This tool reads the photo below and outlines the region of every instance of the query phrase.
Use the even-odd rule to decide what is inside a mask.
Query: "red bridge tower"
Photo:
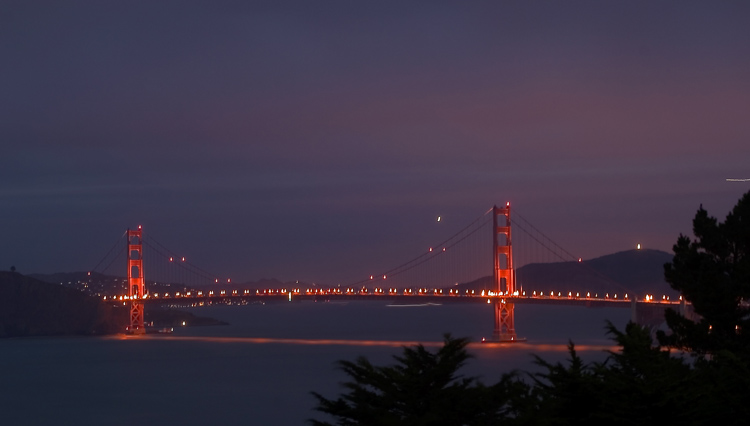
[[[136,230],[127,229],[127,247],[128,251],[127,258],[128,293],[131,301],[130,320],[129,332],[133,334],[145,334],[144,315],[144,307],[143,298],[146,293],[143,271],[142,232],[141,226]]]
[[[493,234],[494,256],[494,270],[495,292],[502,292],[511,296],[516,291],[515,280],[515,273],[512,258],[510,203],[506,203],[504,208],[493,207]],[[516,341],[517,337],[514,325],[514,303],[506,303],[502,298],[495,302],[495,321],[493,335],[493,341]],[[505,223],[499,226],[497,218],[501,215],[505,217]],[[504,234],[504,244],[500,245],[498,239],[499,234]],[[503,261],[499,258],[503,256]]]

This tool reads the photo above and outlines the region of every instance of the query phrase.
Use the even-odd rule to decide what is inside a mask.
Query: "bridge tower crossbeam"
[[[513,295],[516,290],[515,281],[515,271],[513,265],[510,210],[510,202],[503,209],[493,205],[493,249],[495,293],[503,292],[508,295]],[[495,302],[495,312],[493,336],[494,341],[517,341],[517,337],[514,324],[514,303],[508,303],[502,298]],[[499,216],[504,216],[504,224],[499,225],[498,220]],[[500,233],[504,236],[504,244],[500,245],[499,238]],[[502,256],[505,261],[500,261]]]
[[[133,334],[145,334],[144,313],[144,308],[143,297],[146,293],[143,269],[142,234],[142,230],[140,225],[137,230],[127,230],[127,266],[128,288],[128,294],[131,301],[129,332]]]

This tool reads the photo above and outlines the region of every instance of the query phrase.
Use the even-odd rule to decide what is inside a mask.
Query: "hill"
[[[14,272],[0,271],[0,292],[3,296],[0,300],[0,337],[55,335],[94,335],[121,332],[128,323],[128,309],[105,304],[98,298],[87,295],[75,289],[48,283]]]
[[[674,297],[679,296],[664,280],[664,264],[672,260],[672,254],[658,250],[644,250],[624,251],[581,262],[563,262],[536,264],[528,264],[518,269],[516,279],[519,290],[548,292],[553,291],[566,294],[570,291],[603,295],[607,293],[611,295],[628,293],[640,297],[648,293],[656,296],[667,295]],[[493,279],[488,276],[458,286],[462,289],[480,290],[493,288]]]
[[[103,295],[127,294],[126,278],[121,277],[104,275],[94,272],[71,272],[69,273],[39,274],[30,274],[24,278],[44,285],[45,291],[58,291],[62,289],[82,294],[98,302]],[[191,326],[224,325],[228,323],[213,318],[197,316],[192,313],[170,308],[150,306],[144,312],[144,319],[147,324],[156,328],[181,326],[185,324]],[[128,321],[127,312],[130,306],[118,306],[115,310],[119,327],[99,334],[119,333],[123,332]],[[188,287],[177,285],[152,282],[147,283],[150,292],[181,291],[187,291]],[[42,333],[45,334],[82,334],[65,332],[66,333]]]
[[[49,274],[42,274],[32,273],[27,276],[44,282],[56,284],[75,289],[93,296],[107,296],[127,294],[128,289],[127,284],[127,278],[123,276],[118,276],[106,275],[95,272],[60,272]],[[192,289],[182,285],[154,282],[156,281],[146,279],[146,285],[150,292],[155,292],[159,293],[180,291],[185,292]]]
[[[56,284],[75,289],[94,296],[107,296],[127,294],[127,277],[106,275],[95,272],[57,272],[59,273],[46,274],[32,273],[27,276],[44,282]],[[297,281],[285,282],[273,278],[269,279],[263,278],[257,281],[250,281],[239,283],[221,283],[217,285],[212,284],[199,286],[192,286],[176,283],[165,283],[152,280],[146,276],[146,286],[149,293],[180,292],[203,290],[212,290],[218,288],[229,291],[233,290],[258,289],[307,288],[315,285]]]

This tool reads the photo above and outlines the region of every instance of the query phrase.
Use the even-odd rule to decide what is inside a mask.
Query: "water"
[[[310,390],[332,397],[341,392],[338,383],[347,378],[335,368],[334,361],[364,355],[377,364],[390,363],[404,342],[416,341],[438,346],[444,332],[477,340],[491,335],[493,313],[490,305],[454,305],[411,307],[390,307],[378,302],[325,303],[310,302],[239,306],[214,306],[194,309],[195,314],[227,320],[231,326],[178,328],[172,336],[84,338],[33,338],[0,340],[0,397],[0,412],[5,425],[36,425],[40,424],[111,425],[302,425],[310,417],[323,418],[312,409],[315,403]],[[523,305],[515,309],[518,335],[529,339],[528,343],[511,346],[471,345],[474,358],[462,372],[490,383],[512,369],[533,369],[531,352],[553,361],[565,359],[564,346],[571,337],[581,349],[585,360],[601,360],[606,355],[602,352],[611,342],[603,335],[605,317],[621,328],[629,318],[629,309],[588,309],[580,307]]]

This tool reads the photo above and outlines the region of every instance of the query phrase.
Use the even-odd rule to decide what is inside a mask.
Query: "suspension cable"
[[[207,279],[212,280],[216,278],[216,275],[211,274],[204,270],[191,263],[187,262],[175,262],[174,264],[185,271],[201,277]],[[172,258],[176,257],[173,252],[172,252],[152,238],[150,237],[149,239],[158,245],[168,253],[163,253],[160,249],[153,245],[148,241],[144,239],[144,245],[148,246],[156,253],[160,255],[165,258]],[[169,256],[170,253],[173,256]]]
[[[571,259],[576,260],[579,258],[575,256],[562,247],[553,240],[531,224],[527,219],[516,210],[514,208],[514,216],[517,216],[524,221],[527,225],[540,234],[547,240],[560,250],[569,256]],[[559,254],[558,256],[562,258]]]
[[[392,276],[397,275],[412,269],[444,253],[445,252],[441,250],[425,252],[414,258],[402,264],[392,268],[379,275],[379,277],[391,275]],[[447,244],[483,219],[493,210],[490,209],[475,219],[470,223],[443,241],[432,247],[442,247],[446,249],[454,246],[479,230],[484,223],[466,235],[454,242]],[[370,279],[366,279],[350,284],[350,286],[357,286],[366,282],[373,280],[374,276]]]
[[[516,210],[514,210],[514,215],[517,216],[524,221],[526,225],[527,225],[538,233],[544,238],[564,253],[568,255],[573,261],[579,261],[582,259],[573,255],[558,244],[534,226]],[[598,270],[586,262],[581,262],[583,267],[606,281],[607,281],[626,291],[631,291],[624,286],[624,285]],[[538,242],[551,253],[555,255],[562,260],[567,261],[560,254],[547,247],[546,244],[541,241],[517,223],[515,225],[532,238]]]
[[[127,231],[125,231],[117,240],[115,243],[99,262],[96,265],[91,271],[97,271],[97,269],[111,254],[115,249],[121,242],[124,236],[126,235]],[[109,268],[114,260],[112,260],[107,266],[104,270],[105,271]],[[113,258],[115,259],[119,256],[120,252]],[[121,248],[120,253],[122,250]]]

